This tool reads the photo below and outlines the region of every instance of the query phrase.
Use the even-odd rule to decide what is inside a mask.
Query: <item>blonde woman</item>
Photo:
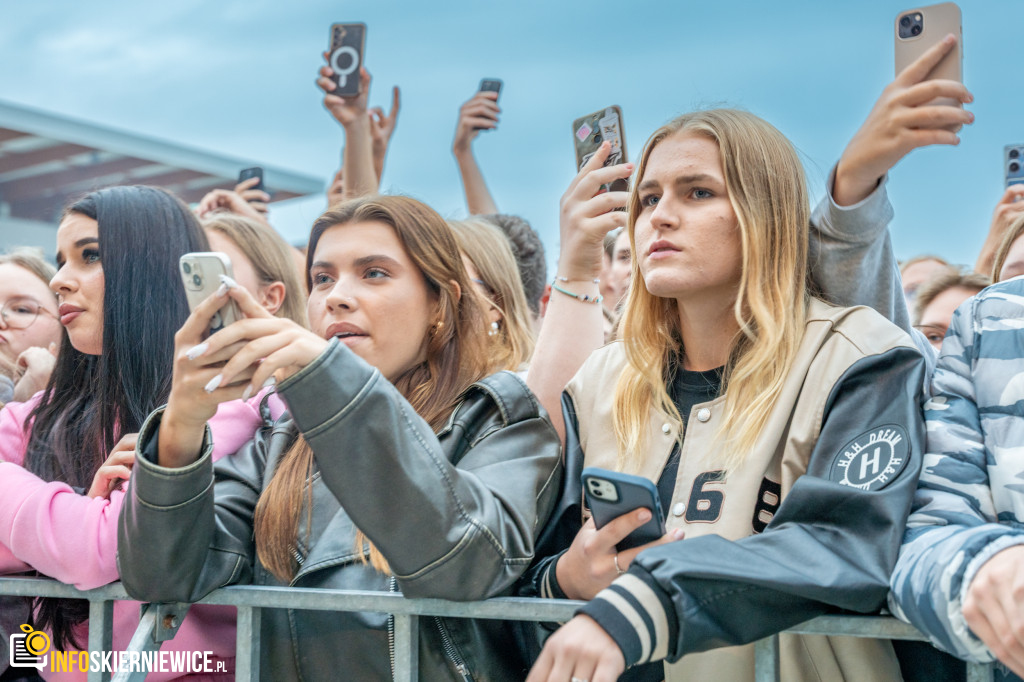
[[[523,371],[529,362],[535,342],[528,305],[515,259],[507,238],[494,226],[481,219],[449,222],[458,242],[469,277],[476,291],[487,304],[487,330],[491,355],[498,367],[512,371]]]
[[[614,680],[629,666],[629,679],[753,680],[752,642],[832,609],[875,612],[883,605],[919,469],[923,429],[918,403],[924,362],[905,333],[868,308],[836,308],[812,297],[806,288],[809,206],[801,162],[789,141],[771,125],[747,112],[722,109],[685,114],[653,133],[642,153],[628,203],[627,231],[635,259],[618,340],[593,354],[565,390],[563,415],[568,478],[585,465],[638,474],[657,483],[668,531],[662,539],[633,550],[616,552],[616,544],[651,517],[647,510],[628,512],[597,530],[577,507],[559,508],[561,530],[547,535],[573,539],[533,567],[529,581],[537,594],[591,600],[579,615],[550,637],[528,680]],[[890,644],[879,640],[783,636],[781,665],[783,679],[898,680],[900,671]],[[584,225],[592,237],[620,218],[608,210],[625,199],[613,191],[597,195],[600,185],[631,173],[631,164],[602,168],[607,146],[588,162],[562,200],[562,223]],[[592,307],[601,252],[596,248],[563,255],[548,318]],[[536,358],[553,356],[557,330],[544,325]]]

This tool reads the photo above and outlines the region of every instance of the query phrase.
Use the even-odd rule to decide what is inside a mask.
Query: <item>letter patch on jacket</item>
[[[861,434],[844,446],[834,459],[830,473],[830,480],[840,484],[869,491],[882,489],[904,469],[909,458],[909,444],[905,430],[897,425],[886,425]]]

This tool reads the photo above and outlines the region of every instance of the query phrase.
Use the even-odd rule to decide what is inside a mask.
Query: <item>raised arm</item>
[[[375,171],[370,117],[367,108],[371,76],[364,66],[360,68],[360,93],[354,97],[342,97],[331,93],[338,87],[331,78],[334,72],[328,65],[320,68],[317,84],[325,93],[323,102],[324,106],[335,120],[342,126],[345,132],[345,139],[343,155],[343,179],[345,200],[376,193],[379,187],[379,178]]]
[[[471,215],[498,214],[498,208],[489,190],[474,154],[472,145],[481,130],[495,130],[499,121],[500,109],[497,104],[498,93],[490,91],[482,91],[477,93],[460,108],[453,146],[453,153],[456,159],[465,193],[468,210]]]

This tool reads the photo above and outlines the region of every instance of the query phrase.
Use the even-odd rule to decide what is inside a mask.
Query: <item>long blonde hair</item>
[[[720,149],[726,189],[738,222],[742,254],[742,276],[733,310],[739,330],[733,340],[722,381],[726,397],[716,456],[726,470],[742,464],[768,420],[803,336],[809,294],[807,290],[807,236],[810,214],[804,171],[793,146],[776,128],[750,113],[725,108],[683,114],[656,131],[645,144],[629,199],[628,229],[632,248],[636,253],[635,228],[641,209],[637,187],[643,179],[651,152],[661,141],[675,134],[701,135],[715,142]],[[646,451],[651,409],[679,425],[680,439],[684,424],[666,389],[674,363],[684,350],[676,300],[650,294],[634,258],[632,268],[632,282],[619,329],[628,361],[615,389],[613,418],[621,468],[635,471]]]
[[[515,257],[507,238],[494,226],[480,219],[449,222],[462,251],[477,270],[488,294],[488,303],[496,308],[503,317],[495,334],[490,337],[492,353],[501,369],[518,371],[531,357],[535,342],[529,309]]]
[[[419,268],[436,303],[436,321],[425,339],[426,359],[394,380],[394,385],[424,420],[436,431],[443,427],[462,394],[475,382],[496,370],[486,350],[484,327],[484,305],[472,288],[451,229],[441,216],[420,201],[402,196],[369,196],[334,205],[313,224],[307,254],[306,285],[311,287],[310,272],[318,241],[328,228],[348,223],[379,222],[392,227],[415,265]],[[302,512],[306,511],[308,534],[312,512],[312,482],[314,454],[305,438],[300,436],[289,450],[281,456],[271,480],[259,498],[254,517],[255,544],[260,562],[282,582],[290,582],[299,567],[293,553],[297,543]],[[357,530],[355,545],[365,564],[364,542],[369,548],[369,564],[382,573],[390,572],[386,558]]]

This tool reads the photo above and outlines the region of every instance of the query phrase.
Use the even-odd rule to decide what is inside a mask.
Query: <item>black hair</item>
[[[536,317],[540,311],[540,302],[544,294],[547,281],[547,271],[544,248],[539,236],[526,220],[518,216],[506,214],[493,214],[476,216],[499,228],[509,241],[514,255],[529,308]]]
[[[25,467],[44,480],[65,482],[80,492],[87,491],[98,468],[123,434],[138,432],[148,414],[167,400],[172,380],[174,335],[190,313],[178,272],[178,258],[188,252],[209,250],[207,238],[197,219],[181,200],[161,189],[142,186],[119,186],[92,192],[68,207],[63,215],[81,215],[97,221],[100,258],[104,279],[102,353],[98,356],[84,354],[73,347],[64,333],[55,368],[40,400],[32,412]],[[35,599],[36,625],[52,630],[54,646],[65,650],[69,644],[81,647],[73,638],[73,627],[88,618],[88,601],[65,599]]]

